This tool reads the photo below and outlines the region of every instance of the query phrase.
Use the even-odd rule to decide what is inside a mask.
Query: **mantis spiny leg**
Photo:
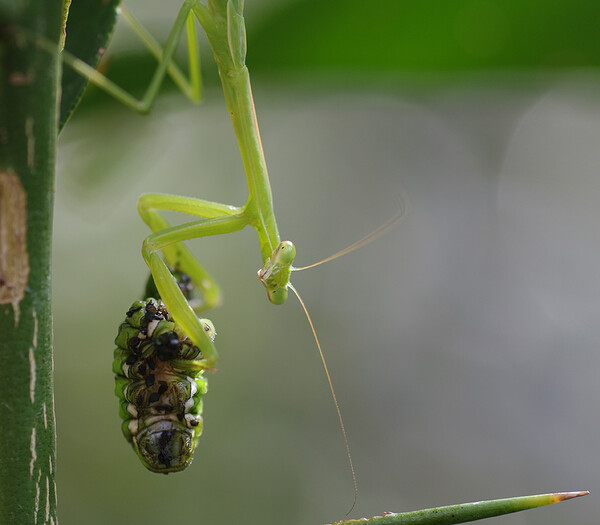
[[[154,233],[170,228],[169,222],[156,210],[180,212],[207,218],[223,217],[243,214],[242,208],[186,197],[153,193],[147,193],[140,197],[138,203],[138,211],[141,217]],[[167,265],[172,269],[179,271],[189,276],[193,284],[201,291],[203,299],[201,303],[191,307],[196,311],[209,309],[218,305],[221,299],[218,285],[208,273],[198,262],[181,241],[162,247]]]
[[[217,352],[211,340],[205,332],[206,328],[198,319],[194,311],[183,294],[167,265],[163,261],[158,252],[171,245],[189,239],[235,232],[247,226],[247,218],[242,214],[203,219],[164,229],[150,235],[143,241],[142,254],[151,272],[158,291],[169,312],[175,321],[197,346],[202,350],[204,367],[209,368],[214,367],[218,358]],[[190,260],[195,261],[190,253]],[[193,272],[197,269],[190,267]],[[186,265],[190,261],[186,259]]]

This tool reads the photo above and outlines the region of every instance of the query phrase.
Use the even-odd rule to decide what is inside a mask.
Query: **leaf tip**
[[[567,500],[587,495],[589,494],[589,491],[574,491],[570,492],[554,493],[551,503],[556,503]]]

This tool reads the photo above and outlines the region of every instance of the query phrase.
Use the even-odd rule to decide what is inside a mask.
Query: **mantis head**
[[[267,258],[263,267],[258,272],[258,278],[265,287],[267,291],[268,299],[274,304],[283,304],[286,300],[288,295],[289,277],[292,269],[291,265],[296,254],[296,249],[291,241],[283,241],[276,248],[270,258]]]

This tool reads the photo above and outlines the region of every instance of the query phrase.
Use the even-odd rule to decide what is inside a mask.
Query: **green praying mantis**
[[[353,479],[356,501],[356,482],[340,411],[314,326],[303,302],[290,281],[291,272],[307,269],[339,257],[372,241],[396,225],[403,215],[403,210],[375,231],[343,250],[317,263],[300,268],[292,267],[296,252],[293,242],[281,240],[277,227],[268,175],[254,107],[248,70],[245,64],[246,42],[242,0],[209,0],[206,5],[197,0],[184,0],[163,50],[126,9],[121,8],[121,14],[158,60],[158,65],[144,96],[138,100],[81,60],[63,52],[63,62],[135,111],[147,112],[156,98],[162,80],[168,74],[192,102],[201,99],[201,79],[196,42],[196,19],[206,33],[218,68],[228,111],[234,128],[247,180],[248,198],[243,206],[234,206],[194,198],[153,193],[141,195],[137,210],[152,232],[142,243],[142,254],[165,308],[149,300],[135,303],[128,313],[130,320],[125,328],[131,332],[118,347],[136,349],[133,353],[123,354],[117,359],[116,372],[126,378],[120,394],[125,402],[121,409],[129,413],[125,423],[136,422],[128,430],[134,437],[139,430],[139,419],[126,390],[132,377],[124,367],[139,366],[141,360],[154,359],[158,338],[168,334],[177,334],[174,353],[164,360],[180,373],[193,372],[197,375],[174,384],[188,390],[181,395],[182,420],[200,421],[199,394],[207,390],[201,372],[215,367],[219,356],[213,342],[214,327],[196,316],[198,312],[216,306],[221,299],[217,284],[183,244],[188,240],[236,232],[250,225],[257,232],[263,264],[258,271],[258,278],[265,287],[269,301],[279,305],[287,300],[289,289],[296,294],[305,312],[313,333],[331,389],[345,443]],[[585,494],[572,492],[462,505],[372,518],[372,524],[395,523],[460,523],[556,502]],[[178,446],[165,446],[165,429],[151,446],[166,468],[150,469],[157,471],[175,471],[171,455],[167,465],[164,461],[165,454],[177,454]],[[189,60],[189,79],[171,61],[178,42],[185,30]],[[188,277],[201,294],[200,302],[191,305],[172,270]],[[198,219],[172,227],[162,215],[161,211],[174,211],[194,216]],[[190,338],[185,344],[187,363],[183,364],[179,346],[183,338]],[[157,390],[153,401],[144,400],[139,406],[149,406],[165,393]],[[190,458],[199,433],[195,432],[192,437]],[[139,340],[140,333],[148,344],[144,349]],[[189,463],[187,457],[179,463],[184,469]],[[151,389],[155,380],[148,381],[146,372],[146,386]],[[146,466],[156,460],[145,460],[137,449]]]

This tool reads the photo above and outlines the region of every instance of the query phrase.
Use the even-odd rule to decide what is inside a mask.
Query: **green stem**
[[[0,435],[0,523],[13,524],[56,523],[55,446],[50,261],[60,65],[58,58],[63,6],[62,0],[0,0],[0,244],[0,360],[0,420],[2,424]],[[50,54],[27,36],[32,34],[54,43]]]
[[[464,523],[489,518],[539,507],[586,495],[586,491],[536,495],[476,502],[426,509],[403,513],[388,513],[383,516],[378,516],[368,519],[341,521],[332,525],[445,525]]]

